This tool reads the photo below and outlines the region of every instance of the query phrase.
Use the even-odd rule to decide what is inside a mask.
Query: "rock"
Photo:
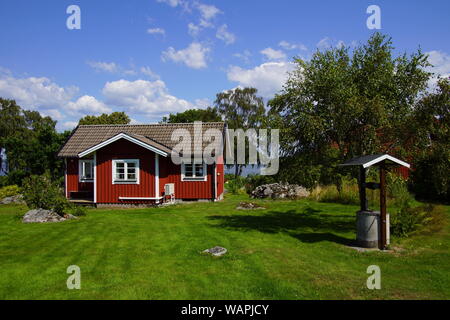
[[[238,207],[236,207],[236,209],[240,210],[244,210],[261,209],[265,209],[265,207],[264,207],[252,202],[240,202]]]
[[[38,223],[55,222],[59,222],[67,220],[67,219],[50,210],[40,209],[35,209],[28,211],[24,216],[22,220],[23,223]]]
[[[305,188],[301,186],[293,184],[274,183],[258,186],[256,189],[252,191],[251,196],[253,198],[263,198],[282,199],[286,198],[293,199],[299,199],[307,197],[310,195],[310,192]]]
[[[203,253],[210,254],[214,256],[220,256],[224,255],[227,251],[228,250],[224,248],[219,246],[215,246],[215,247],[208,249],[204,250]]]
[[[0,204],[25,204],[25,202],[22,195],[14,195],[16,196],[7,197],[3,198],[0,202]]]

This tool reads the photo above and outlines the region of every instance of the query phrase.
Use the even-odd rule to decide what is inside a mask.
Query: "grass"
[[[230,196],[220,203],[193,203],[161,208],[135,209],[92,209],[80,220],[51,224],[22,224],[18,216],[28,210],[25,206],[0,205],[0,299],[450,299],[450,229],[448,225],[438,233],[418,236],[400,241],[394,239],[394,245],[405,249],[394,253],[370,252],[358,252],[346,246],[355,236],[355,206],[307,201],[255,201],[265,206],[265,210],[244,211],[235,209],[239,202],[247,200],[247,196]],[[370,290],[366,288],[367,267],[374,264],[381,267],[381,290]],[[81,268],[81,290],[67,290],[67,267],[74,264]],[[215,258],[199,254],[203,250],[218,245],[228,248],[226,256]],[[447,206],[447,219],[450,214]]]

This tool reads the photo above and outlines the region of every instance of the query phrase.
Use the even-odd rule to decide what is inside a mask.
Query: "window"
[[[113,160],[113,183],[122,183],[139,184],[139,159],[127,159],[125,160]]]
[[[79,178],[80,182],[92,182],[94,178],[94,162],[91,158],[87,160],[79,160]]]
[[[182,181],[206,181],[207,176],[206,173],[206,164],[204,163],[193,163],[189,164],[187,163],[183,163],[182,166]]]

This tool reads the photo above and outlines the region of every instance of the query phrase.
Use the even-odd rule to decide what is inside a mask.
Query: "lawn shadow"
[[[355,230],[355,220],[354,215],[337,215],[325,213],[321,210],[314,209],[308,206],[299,210],[279,211],[273,210],[263,214],[259,215],[252,214],[220,215],[209,216],[208,218],[218,222],[215,227],[245,231],[249,231],[254,230],[266,233],[284,233],[288,234],[304,243],[312,243],[324,241],[328,241],[347,245],[352,244],[352,240],[335,234],[350,232]]]

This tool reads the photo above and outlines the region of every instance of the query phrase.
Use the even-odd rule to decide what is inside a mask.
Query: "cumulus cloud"
[[[63,130],[71,130],[75,128],[78,124],[78,122],[76,121],[67,121],[63,122],[60,126]]]
[[[182,4],[184,2],[181,0],[157,0],[157,2],[161,3],[165,3],[172,7],[177,7],[177,6]]]
[[[201,44],[197,42],[193,42],[187,48],[177,51],[172,46],[162,53],[162,60],[167,61],[169,60],[178,63],[183,63],[190,68],[199,69],[207,67],[207,55],[211,48],[205,47]]]
[[[184,111],[193,105],[185,100],[181,99],[169,94],[168,90],[164,82],[160,80],[152,81],[141,80],[131,81],[124,80],[120,80],[106,83],[102,91],[103,94],[106,98],[106,102],[110,105],[125,108],[129,111],[149,115],[157,115],[166,114],[170,112],[177,112]]]
[[[428,61],[433,65],[430,69],[431,72],[435,73],[444,77],[449,77],[450,75],[450,55],[444,52],[440,51],[432,50],[434,51],[427,52],[428,56],[429,56]]]
[[[290,43],[286,41],[282,40],[284,41],[280,41],[278,45],[281,47],[286,50],[292,50],[297,49],[303,51],[307,51],[308,49],[305,45],[301,44],[296,44]]]
[[[149,28],[147,31],[147,33],[152,34],[158,34],[165,35],[165,30],[162,28]]]
[[[160,78],[159,75],[154,72],[147,66],[143,67],[141,67],[140,70],[141,73],[148,76],[153,79],[158,79]]]
[[[228,26],[225,24],[224,24],[218,28],[216,33],[216,37],[221,40],[224,41],[227,45],[235,42],[236,38],[234,34],[228,31]]]
[[[102,72],[115,73],[119,71],[119,67],[113,62],[108,62],[94,61],[90,61],[86,63],[93,68],[95,70],[99,72]]]
[[[0,77],[0,96],[4,98],[14,99],[20,105],[24,108],[29,109],[43,108],[44,109],[53,109],[63,107],[71,100],[78,90],[78,87],[62,87],[53,82],[49,79],[45,77],[16,78],[11,75],[8,75]]]
[[[84,95],[76,100],[75,102],[68,102],[67,107],[68,111],[73,113],[94,114],[108,113],[112,112],[112,109],[106,106],[103,102],[99,101],[93,96]]]
[[[188,26],[188,31],[189,35],[193,36],[194,37],[198,36],[198,35],[201,30],[201,28],[193,23],[189,23]]]
[[[286,58],[286,54],[283,52],[279,50],[275,50],[275,49],[268,47],[270,48],[266,48],[259,52],[262,54],[269,60],[285,60]]]
[[[293,63],[282,61],[276,62],[267,62],[255,67],[252,69],[246,69],[236,66],[231,66],[227,72],[227,76],[230,81],[236,82],[241,86],[247,87],[248,86],[257,88],[259,94],[266,98],[270,98],[281,89],[288,76],[288,72],[292,71],[295,67]]]
[[[250,51],[249,50],[245,50],[241,53],[236,53],[232,55],[235,57],[241,59],[244,63],[248,63],[250,62],[250,58],[252,55]]]
[[[213,5],[208,5],[199,3],[198,2],[197,7],[200,12],[203,21],[208,21],[214,18],[217,14],[221,13],[221,12],[218,8]]]

